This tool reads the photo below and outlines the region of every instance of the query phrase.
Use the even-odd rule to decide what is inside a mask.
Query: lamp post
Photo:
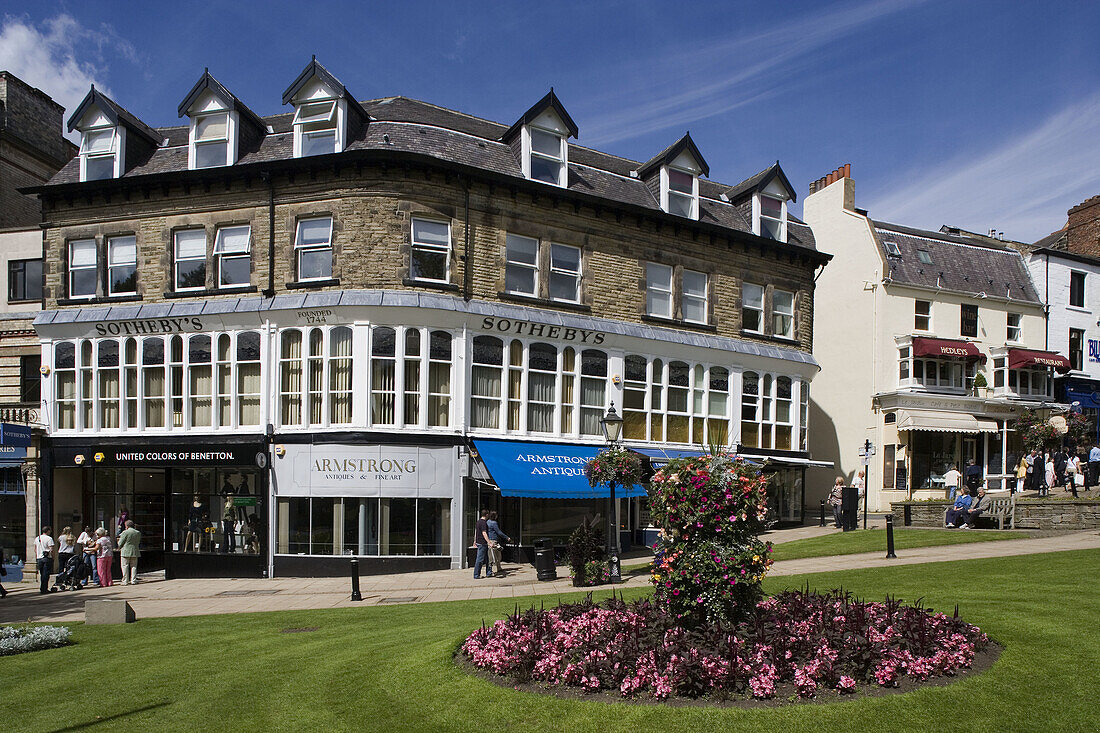
[[[611,525],[608,537],[609,570],[611,583],[621,583],[620,547],[619,534],[618,507],[615,496],[615,482],[611,479],[609,486],[610,507],[609,518]],[[607,412],[600,422],[606,440],[609,448],[615,447],[621,435],[623,420],[617,413],[612,402]]]

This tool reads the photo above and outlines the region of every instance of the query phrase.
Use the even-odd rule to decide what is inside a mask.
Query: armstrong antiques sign
[[[398,445],[355,445],[333,444],[316,445],[288,444],[283,447],[283,456],[275,458],[275,493],[280,496],[347,496],[432,497],[443,498],[455,496],[457,482],[457,456],[454,447],[429,447]]]

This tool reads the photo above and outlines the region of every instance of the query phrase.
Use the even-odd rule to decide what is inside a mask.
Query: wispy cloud
[[[689,52],[656,53],[651,59],[636,87],[601,100],[600,108],[614,110],[586,118],[583,144],[598,146],[669,128],[681,128],[695,121],[714,116],[779,93],[793,78],[794,67],[812,61],[812,54],[864,26],[922,4],[927,0],[875,0],[792,21],[752,35],[737,36],[691,48]],[[632,59],[633,73],[637,73],[637,59]],[[608,72],[610,78],[627,76]]]
[[[890,192],[867,205],[874,217],[933,229],[947,222],[976,232],[996,228],[1014,240],[1033,241],[1063,226],[1067,209],[1100,191],[1100,121],[1100,91],[1051,114],[1030,131],[971,155],[960,154],[921,170],[905,173],[896,187],[882,187]]]
[[[71,112],[85,95],[92,82],[107,94],[111,93],[107,83],[108,55],[116,55],[133,64],[143,65],[142,57],[135,47],[106,24],[93,28],[84,27],[72,16],[61,14],[36,26],[27,17],[5,16],[0,23],[0,69],[8,70],[31,85],[40,88]],[[87,55],[78,58],[76,49]]]

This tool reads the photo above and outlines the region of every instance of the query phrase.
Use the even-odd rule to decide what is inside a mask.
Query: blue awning
[[[609,488],[605,485],[590,487],[584,472],[585,464],[599,453],[601,447],[578,445],[508,441],[474,440],[474,444],[486,468],[504,497],[559,498],[609,498]],[[616,487],[616,496],[636,497],[647,496],[646,491],[640,484],[629,487]]]
[[[1080,407],[1088,409],[1096,409],[1100,408],[1100,392],[1090,389],[1089,385],[1079,384],[1067,384],[1066,389],[1066,401],[1070,403],[1076,402],[1080,403]]]

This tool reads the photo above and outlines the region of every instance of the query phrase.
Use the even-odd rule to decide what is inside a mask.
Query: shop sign
[[[452,447],[435,447],[372,445],[344,445],[340,444],[310,445],[288,444],[274,463],[276,494],[284,496],[349,496],[450,497],[454,495],[457,479],[456,453]]]
[[[526,336],[572,342],[582,344],[599,345],[604,343],[606,334],[600,332],[577,328],[537,323],[524,320],[487,316],[482,319],[481,327],[483,330],[505,334]]]
[[[31,430],[28,426],[5,423],[0,423],[0,446],[10,446],[26,448],[31,445]],[[22,456],[26,455],[25,449]]]
[[[25,459],[27,456],[27,448],[24,446],[0,445],[0,461],[4,461]]]
[[[1088,339],[1088,362],[1100,363],[1100,340]]]
[[[142,335],[157,334],[188,333],[201,331],[203,327],[201,319],[197,317],[173,317],[167,318],[120,321],[108,321],[95,324],[96,336]]]
[[[104,467],[222,467],[255,465],[257,452],[265,452],[265,447],[262,443],[246,444],[231,444],[215,446],[181,446],[177,444],[154,444],[143,443],[132,446],[89,446],[85,448],[70,448],[60,447],[55,450],[55,460],[58,466],[77,465]]]

